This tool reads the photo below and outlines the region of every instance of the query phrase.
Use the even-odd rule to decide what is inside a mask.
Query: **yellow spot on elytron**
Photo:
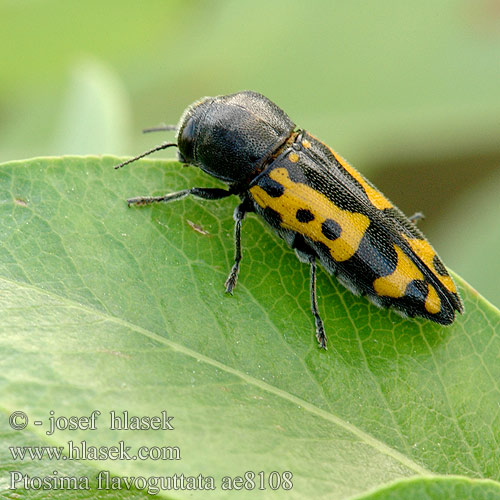
[[[457,290],[451,276],[443,276],[438,273],[434,266],[434,258],[436,253],[430,244],[426,240],[414,238],[411,238],[403,234],[403,236],[409,244],[411,248],[415,253],[424,263],[429,269],[439,280],[445,287],[449,291],[453,293],[457,293]]]
[[[433,286],[429,284],[428,287],[428,293],[425,302],[425,308],[429,313],[434,314],[438,313],[441,309],[441,301],[438,295],[436,290]]]
[[[315,139],[329,149],[335,158],[340,164],[363,188],[371,203],[378,209],[392,208],[393,204],[379,191],[375,188],[353,167],[331,148],[317,139]]]
[[[305,140],[302,140],[302,146],[307,149],[311,148],[311,143],[307,139],[303,139]]]
[[[387,276],[380,277],[374,280],[373,285],[375,291],[378,295],[398,298],[404,296],[408,285],[414,280],[423,280],[423,275],[412,261],[403,251],[400,247],[394,244],[397,255],[397,261],[396,268],[393,273]]]
[[[293,163],[294,163],[298,162],[299,158],[299,157],[295,152],[294,154],[293,152],[289,154],[288,159]]]
[[[263,208],[269,207],[279,213],[282,219],[281,226],[287,229],[291,229],[315,241],[323,243],[329,248],[332,258],[338,262],[345,261],[352,257],[358,248],[362,238],[370,223],[369,218],[362,214],[350,212],[340,208],[321,193],[303,183],[296,183],[291,180],[287,170],[283,168],[276,168],[270,172],[269,177],[284,186],[284,193],[278,197],[271,197],[259,186],[253,186],[250,191],[256,202]],[[334,220],[341,228],[340,236],[334,240],[330,240],[323,234],[322,223],[328,219]],[[296,217],[297,209],[307,209],[314,215],[314,219],[306,223],[299,222]]]
[[[365,178],[355,169],[341,157],[336,154],[332,151],[332,152],[341,165],[348,171],[350,175],[356,179],[362,186],[370,201],[376,208],[381,210],[387,208],[392,208],[393,204],[379,191],[369,184]]]

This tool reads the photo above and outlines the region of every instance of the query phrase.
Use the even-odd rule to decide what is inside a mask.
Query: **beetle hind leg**
[[[310,295],[311,309],[314,317],[316,337],[320,347],[326,350],[327,338],[326,336],[323,322],[319,314],[317,303],[316,284],[316,255],[314,251],[306,242],[302,234],[296,233],[291,244],[299,260],[302,262],[310,264]]]
[[[408,217],[409,220],[414,224],[415,224],[420,220],[421,220],[425,219],[425,215],[421,212],[417,212],[412,215],[413,216]]]

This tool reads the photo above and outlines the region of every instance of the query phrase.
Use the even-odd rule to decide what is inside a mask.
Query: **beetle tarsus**
[[[415,224],[420,220],[421,220],[425,219],[425,215],[421,212],[417,212],[410,216],[409,219],[411,223]]]
[[[233,266],[231,271],[228,277],[225,282],[226,293],[231,295],[233,294],[233,290],[236,284],[239,270],[239,266],[236,262]]]
[[[315,318],[316,320],[316,337],[318,341],[319,347],[325,350],[329,350],[327,348],[327,340],[322,320],[319,318]]]
[[[159,202],[167,202],[177,200],[185,197],[192,193],[190,189],[189,189],[167,194],[162,196],[152,197],[136,197],[128,199],[127,202],[128,206],[135,205],[143,206]]]

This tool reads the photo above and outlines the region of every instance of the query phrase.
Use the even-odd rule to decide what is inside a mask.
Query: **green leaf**
[[[467,478],[456,476],[449,476],[447,477],[432,477],[418,478],[400,481],[371,493],[356,498],[356,500],[398,500],[402,499],[409,500],[446,500],[455,499],[459,500],[468,498],[476,500],[486,500],[500,497],[500,485],[496,482],[488,480],[472,480]]]
[[[458,278],[467,313],[447,328],[421,320],[404,319],[349,293],[324,272],[318,275],[319,305],[329,338],[329,351],[318,350],[309,305],[308,268],[255,217],[249,216],[243,226],[243,257],[239,281],[233,297],[224,295],[223,284],[233,260],[233,199],[211,202],[188,198],[171,204],[127,208],[126,197],[160,194],[194,186],[217,186],[216,181],[197,170],[171,162],[142,161],[115,172],[116,158],[72,157],[37,159],[0,165],[0,316],[0,387],[2,398],[1,491],[8,493],[9,471],[18,470],[29,475],[83,475],[93,479],[101,469],[120,476],[214,476],[217,489],[212,498],[232,498],[235,492],[221,490],[222,477],[254,472],[258,498],[342,498],[363,494],[391,481],[434,474],[458,474],[474,478],[499,479],[500,381],[499,312]],[[78,461],[15,461],[7,446],[64,445],[71,440],[101,447],[124,441],[135,453],[140,446],[178,446],[182,460]],[[110,410],[141,416],[158,416],[163,409],[173,418],[174,430],[154,431],[109,430]],[[50,410],[57,416],[89,416],[92,410],[101,411],[96,430],[60,430],[46,436]],[[268,483],[273,472],[292,471],[293,489],[273,491]],[[31,421],[25,431],[14,431],[7,426],[8,417],[15,409],[25,411]],[[161,491],[167,498],[208,497],[207,492]],[[32,498],[65,497],[67,491],[30,491]],[[121,498],[128,490],[100,491],[104,498]],[[71,498],[92,498],[93,492],[74,491]],[[258,490],[262,470],[265,490]]]

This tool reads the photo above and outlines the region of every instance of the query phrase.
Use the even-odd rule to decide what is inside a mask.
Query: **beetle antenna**
[[[139,159],[149,155],[155,152],[171,147],[177,147],[177,143],[163,143],[143,153],[123,162],[119,164],[114,166],[115,170],[122,167]]]
[[[163,126],[149,128],[145,129],[142,130],[143,133],[147,133],[161,131],[175,131],[177,130],[177,126],[175,125],[161,125]]]

